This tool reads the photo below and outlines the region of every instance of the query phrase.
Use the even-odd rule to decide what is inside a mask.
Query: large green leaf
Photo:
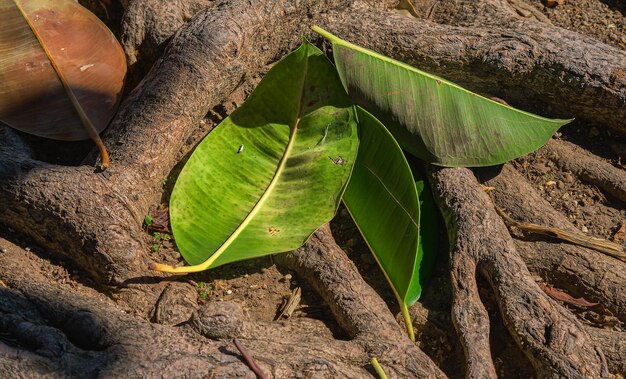
[[[294,249],[302,245],[318,227],[333,217],[353,167],[358,146],[357,124],[353,106],[343,88],[333,66],[319,49],[305,41],[301,47],[278,62],[262,80],[246,102],[226,119],[200,143],[184,167],[175,185],[170,201],[171,223],[176,243],[186,261],[194,266],[175,268],[156,264],[155,269],[171,272],[193,272],[235,261]]]
[[[92,138],[98,145],[103,155],[103,166],[107,163],[106,151],[98,135],[107,125],[114,114],[121,96],[126,67],[125,54],[113,35],[98,18],[73,0],[0,0],[0,121],[24,132],[48,138],[71,141]]]
[[[335,62],[342,81],[353,100],[370,111],[390,130],[403,148],[412,154],[428,162],[444,166],[485,166],[499,164],[535,150],[543,145],[558,128],[572,120],[547,119],[505,105],[473,93],[455,84],[364,48],[349,43],[315,26],[317,32],[332,42]]]
[[[359,120],[360,146],[353,172],[345,193],[343,199],[356,224],[402,305],[409,306],[416,302],[421,293],[420,274],[420,264],[423,257],[423,251],[420,247],[420,206],[416,185],[408,163],[395,139],[379,121],[366,111],[357,106],[357,115]]]
[[[441,223],[438,209],[432,194],[426,181],[418,171],[414,170],[413,172],[420,205],[420,223],[418,251],[417,256],[421,259],[419,270],[419,281],[422,288],[430,277],[434,266],[435,260],[439,247],[439,236],[441,228]]]

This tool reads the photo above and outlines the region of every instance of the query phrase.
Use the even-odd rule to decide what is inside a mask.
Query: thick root
[[[447,225],[451,247],[451,262],[455,261],[457,255],[464,255],[475,263],[480,273],[491,283],[505,324],[521,349],[525,352],[536,368],[540,377],[608,377],[608,371],[606,361],[599,347],[594,343],[581,323],[569,312],[549,298],[535,283],[518,253],[505,225],[496,213],[487,194],[482,190],[472,173],[466,169],[433,169],[431,173],[432,185]],[[476,308],[463,306],[455,311],[461,313]],[[482,373],[469,371],[468,376],[477,377]],[[480,298],[473,298],[473,303],[480,303]],[[470,282],[466,287],[472,287]]]

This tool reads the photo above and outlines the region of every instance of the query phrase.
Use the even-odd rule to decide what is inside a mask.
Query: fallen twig
[[[233,342],[241,354],[245,362],[252,371],[254,372],[258,379],[268,379],[268,377],[261,369],[256,363],[255,361],[249,353],[243,346],[237,338],[233,338]]]
[[[301,299],[301,288],[296,286],[293,290],[288,299],[284,303],[280,310],[280,312],[274,320],[279,320],[283,318],[283,317],[289,319],[292,315],[295,310],[299,307]]]
[[[592,249],[626,262],[626,252],[623,246],[606,240],[587,236],[581,233],[576,233],[567,231],[553,227],[548,227],[530,223],[523,223],[516,221],[511,218],[499,207],[495,207],[497,212],[507,224],[518,228],[525,232],[540,234],[545,235],[577,245]]]

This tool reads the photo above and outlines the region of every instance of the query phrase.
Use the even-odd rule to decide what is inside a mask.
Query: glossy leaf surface
[[[420,264],[424,250],[419,250],[420,242],[420,205],[415,182],[409,166],[400,147],[386,128],[370,114],[357,106],[357,115],[359,120],[360,146],[354,169],[343,199],[356,224],[399,299],[407,306],[412,305],[421,295],[420,273]]]
[[[155,268],[163,271],[184,272],[199,271],[226,263],[294,249],[302,245],[318,227],[333,217],[353,167],[358,145],[357,125],[353,106],[344,89],[331,62],[313,45],[306,43],[285,57],[270,70],[247,100],[200,143],[184,167],[175,185],[170,202],[172,228],[177,245],[186,261],[195,266],[173,269],[159,264]]]
[[[0,0],[0,121],[24,132],[53,139],[70,140],[96,139],[98,133],[105,128],[114,114],[121,95],[126,68],[125,57],[121,47],[112,34],[99,19],[73,0]]]
[[[538,149],[546,142],[558,128],[572,120],[548,119],[519,110],[473,93],[451,82],[419,70],[403,63],[345,41],[315,26],[316,31],[332,42],[335,61],[343,84],[354,101],[370,111],[388,128],[404,149],[419,158],[431,163],[444,166],[488,166],[502,163]]]

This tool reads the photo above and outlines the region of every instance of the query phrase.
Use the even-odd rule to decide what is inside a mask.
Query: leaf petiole
[[[398,302],[400,309],[402,315],[405,322],[405,324],[407,331],[409,337],[412,342],[415,342],[415,336],[410,315],[408,309],[406,305],[400,298],[396,291],[394,289],[394,293]]]
[[[382,367],[379,363],[377,359],[378,358],[373,357],[371,360],[371,363],[380,379],[388,379],[388,378],[384,371]]]

